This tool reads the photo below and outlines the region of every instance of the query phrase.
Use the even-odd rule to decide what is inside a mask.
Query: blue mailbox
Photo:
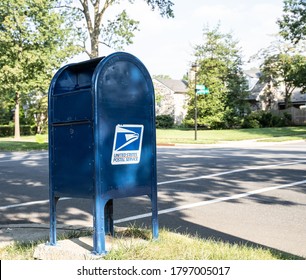
[[[149,195],[152,205],[152,230],[154,239],[158,238],[156,160],[155,109],[154,89],[149,73],[141,61],[131,54],[118,52],[108,56],[64,66],[57,72],[51,82],[49,93],[49,173],[50,195],[50,245],[56,245],[56,207],[58,200],[62,197],[87,198],[93,200],[94,207],[93,215],[94,227],[93,245],[95,254],[106,254],[105,241],[105,234],[113,233],[113,199],[134,196]]]

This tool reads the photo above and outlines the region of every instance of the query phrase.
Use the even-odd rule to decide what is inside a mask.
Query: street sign
[[[197,93],[199,95],[205,94],[209,94],[209,90],[210,89],[206,88],[203,90],[198,90]]]
[[[207,94],[209,93],[209,89],[204,86],[206,85],[196,85],[196,94],[200,94],[199,95],[203,94]]]

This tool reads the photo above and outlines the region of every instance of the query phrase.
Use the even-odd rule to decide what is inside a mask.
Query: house
[[[284,88],[280,87],[279,88],[275,88],[272,83],[264,83],[260,81],[260,73],[259,69],[252,68],[252,69],[244,71],[249,85],[249,94],[247,100],[250,102],[252,111],[263,110],[268,110],[273,111],[274,114],[281,115],[284,113],[291,113],[292,121],[295,125],[302,125],[306,123],[306,110],[301,110],[306,103],[306,94],[301,94],[301,89],[297,88],[293,90],[290,103],[290,108],[285,109]]]
[[[274,110],[278,109],[278,101],[280,97],[281,93],[270,83],[261,82],[260,79],[261,74],[258,68],[251,68],[253,69],[243,71],[248,82],[248,90],[249,94],[247,98],[251,106],[252,111],[263,110],[270,110],[274,109]]]
[[[253,110],[280,110],[285,109],[284,93],[283,95],[284,89],[281,87],[275,88],[272,83],[264,83],[260,81],[260,73],[259,69],[254,68],[244,71],[247,80],[249,85],[249,92],[248,99],[250,103]],[[298,109],[302,106],[306,104],[306,94],[302,94],[301,89],[297,88],[292,92],[290,105]]]
[[[187,81],[183,80],[164,79],[156,78],[152,78],[155,91],[156,101],[156,115],[172,115],[175,124],[180,125],[185,117],[187,113],[187,105],[189,96],[188,95],[188,88]]]
[[[291,98],[291,102],[290,103],[292,107],[299,109],[301,106],[306,105],[306,94],[302,94],[301,91],[301,89],[297,88],[292,92]],[[280,98],[278,102],[278,107],[280,110],[285,109],[285,103],[284,98]]]

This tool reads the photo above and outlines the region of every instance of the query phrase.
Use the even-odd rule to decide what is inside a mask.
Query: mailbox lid
[[[78,121],[91,120],[93,119],[93,97],[91,89],[92,85],[92,77],[97,65],[103,58],[103,57],[95,59],[89,60],[79,63],[70,64],[62,68],[57,72],[52,81],[49,92],[49,104],[50,108],[49,119],[50,123],[58,123]]]
[[[94,81],[95,105],[95,118],[94,122],[95,130],[95,141],[96,149],[95,153],[96,165],[96,179],[97,189],[103,194],[109,193],[113,197],[120,197],[145,194],[151,194],[152,188],[156,188],[156,147],[155,124],[155,105],[154,90],[152,81],[148,71],[139,59],[132,55],[127,53],[118,52],[107,57],[99,63],[93,77]]]

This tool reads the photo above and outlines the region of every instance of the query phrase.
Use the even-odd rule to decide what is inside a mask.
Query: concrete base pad
[[[34,254],[34,259],[47,260],[88,260],[104,257],[100,255],[95,255],[92,253],[93,249],[93,241],[92,237],[81,237],[79,238],[57,241],[57,246],[52,246],[48,244],[41,244],[36,247]],[[108,252],[110,249],[110,241],[108,236],[107,238],[106,247]]]
[[[53,246],[46,244],[41,244],[36,247],[34,254],[34,259],[47,260],[94,260],[98,259],[103,258],[103,255],[97,255],[93,254],[93,240],[92,236],[90,237],[83,237],[72,239],[57,241],[57,245]],[[106,236],[106,250],[109,251],[112,249],[116,249],[120,246],[124,246],[126,248],[136,244],[148,242],[142,239],[128,238],[121,238],[117,239],[110,236]]]

